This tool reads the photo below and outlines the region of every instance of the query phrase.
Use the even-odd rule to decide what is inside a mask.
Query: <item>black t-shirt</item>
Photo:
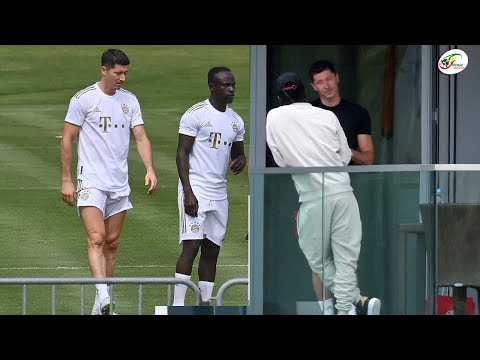
[[[361,106],[344,99],[342,99],[338,105],[331,107],[322,104],[319,98],[311,102],[311,105],[332,111],[337,117],[345,133],[350,149],[359,150],[357,136],[359,134],[364,134],[371,135],[371,119],[367,110]]]

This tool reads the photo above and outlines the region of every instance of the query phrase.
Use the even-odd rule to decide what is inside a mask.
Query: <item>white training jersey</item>
[[[272,109],[267,113],[266,126],[266,136],[268,145],[277,164],[281,167],[313,167],[336,166],[347,166],[351,159],[351,152],[344,132],[335,114],[331,111],[312,106],[310,103],[298,102]],[[299,201],[308,201],[319,197],[352,190],[348,172],[325,172],[327,173],[297,174],[292,175],[299,197]]]
[[[133,127],[144,124],[139,103],[135,95],[123,89],[117,90],[115,94],[111,96],[104,93],[99,87],[98,82],[79,91],[71,98],[65,120],[67,122],[81,127],[78,137],[78,152],[77,179],[82,180],[84,187],[92,186],[102,191],[115,191],[127,196],[130,192],[128,180],[128,157],[130,138],[130,132]]]
[[[179,128],[179,134],[195,137],[193,148],[189,156],[189,178],[194,194],[210,200],[221,200],[227,198],[227,183],[226,176],[230,161],[231,148],[234,142],[243,141],[245,132],[244,123],[242,119],[234,110],[227,106],[225,113],[218,111],[211,105],[208,99],[191,106],[181,117]],[[179,180],[179,190],[184,189],[180,180]]]

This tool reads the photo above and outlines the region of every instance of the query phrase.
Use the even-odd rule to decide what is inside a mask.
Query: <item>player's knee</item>
[[[117,236],[107,236],[106,240],[105,241],[105,246],[109,249],[107,250],[113,251],[117,250],[117,249],[119,245],[119,237]]]
[[[105,233],[103,232],[99,232],[95,231],[93,232],[89,232],[88,235],[88,241],[90,246],[101,246],[104,244],[105,238]]]
[[[220,249],[220,246],[217,245],[209,241],[208,243],[203,245],[201,251],[202,257],[210,259],[214,262],[218,257]]]

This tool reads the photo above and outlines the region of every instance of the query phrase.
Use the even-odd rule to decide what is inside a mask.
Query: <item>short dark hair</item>
[[[105,66],[108,70],[115,67],[115,65],[119,65],[126,66],[130,64],[130,61],[128,57],[122,50],[116,49],[108,49],[102,54],[101,59],[101,66]]]
[[[231,72],[231,69],[225,66],[218,66],[211,68],[208,72],[208,77],[207,75],[208,84],[213,83],[215,75],[220,72]]]
[[[309,71],[309,75],[312,82],[313,82],[314,78],[313,80],[314,75],[315,75],[322,72],[326,70],[330,70],[333,74],[337,74],[334,64],[331,61],[327,60],[319,60],[317,61],[316,61],[310,66]]]

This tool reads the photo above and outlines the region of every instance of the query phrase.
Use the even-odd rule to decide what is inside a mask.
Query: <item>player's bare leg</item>
[[[182,243],[182,252],[177,260],[175,278],[186,280],[190,280],[194,261],[198,253],[200,247],[203,240],[184,240]],[[174,290],[174,297],[173,306],[184,306],[185,301],[185,297],[187,289],[187,285],[181,284],[176,284]]]
[[[116,256],[118,248],[120,241],[120,237],[126,214],[126,210],[109,217],[105,221],[105,227],[106,231],[105,242],[103,249],[103,253],[105,258],[106,268],[106,277],[113,277],[114,275],[116,263]],[[110,296],[110,286],[108,284],[107,289]]]
[[[86,206],[84,207],[80,207],[80,215],[87,233],[87,245],[88,261],[91,273],[94,278],[102,278],[106,277],[106,262],[104,254],[104,248],[106,235],[105,224],[103,218],[103,213],[98,208],[91,206]],[[99,301],[109,298],[107,284],[95,284],[97,295]]]

